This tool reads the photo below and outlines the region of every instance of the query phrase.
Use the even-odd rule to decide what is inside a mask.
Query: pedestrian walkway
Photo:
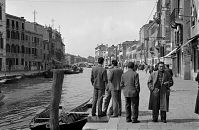
[[[156,123],[152,122],[152,115],[151,111],[148,110],[149,94],[149,90],[147,86],[147,82],[149,74],[146,74],[145,71],[138,71],[140,79],[141,90],[140,92],[139,119],[141,122],[136,124],[128,123],[126,123],[125,116],[125,110],[124,105],[125,107],[124,97],[122,97],[122,116],[118,118],[110,118],[108,122],[105,123],[89,122],[84,126],[83,130],[92,130],[96,129],[103,130],[153,130],[199,130],[199,116],[194,113],[195,104],[197,93],[197,83],[194,81],[189,80],[185,80],[178,78],[174,78],[174,84],[171,89],[170,100],[170,108],[168,113],[167,114],[167,123],[158,122]]]

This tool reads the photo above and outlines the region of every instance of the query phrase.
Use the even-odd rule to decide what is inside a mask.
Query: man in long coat
[[[169,102],[170,88],[173,84],[173,80],[172,77],[169,72],[164,70],[164,62],[159,62],[158,65],[158,70],[153,72],[149,77],[148,82],[148,87],[150,91],[149,109],[150,110],[152,110],[153,117],[153,121],[156,122],[158,122],[159,109],[160,111],[161,121],[165,123],[166,123],[166,112],[170,111],[169,110]]]

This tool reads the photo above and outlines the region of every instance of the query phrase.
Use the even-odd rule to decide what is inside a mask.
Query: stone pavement
[[[199,130],[199,115],[195,114],[194,111],[197,93],[197,83],[194,81],[189,80],[185,80],[178,78],[174,77],[174,84],[171,89],[170,100],[170,108],[168,113],[167,114],[167,123],[158,122],[156,123],[152,122],[152,120],[151,111],[148,110],[149,92],[149,90],[146,84],[148,79],[149,74],[146,74],[145,71],[138,71],[140,79],[141,90],[140,92],[139,119],[141,122],[136,124],[128,123],[126,123],[125,118],[124,97],[122,97],[122,116],[118,118],[110,118],[108,122],[107,123],[89,122],[84,126],[83,130],[92,130],[96,129],[103,130],[153,130]]]

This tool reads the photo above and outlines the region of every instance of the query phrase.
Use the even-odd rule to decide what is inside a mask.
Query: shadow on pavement
[[[183,123],[194,122],[199,122],[199,119],[168,119],[167,122],[179,123]]]
[[[137,116],[145,116],[152,115],[152,112],[150,111],[139,111],[139,115]],[[126,112],[124,110],[121,115],[124,117],[126,116]]]

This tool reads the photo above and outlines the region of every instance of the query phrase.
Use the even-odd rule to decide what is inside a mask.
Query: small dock
[[[149,92],[148,88],[146,85],[148,78],[144,72],[139,71],[140,80],[141,88],[140,96],[139,115],[138,120],[140,120],[140,123],[128,123],[126,122],[125,111],[125,104],[124,97],[122,97],[122,114],[121,116],[117,118],[101,117],[102,118],[96,117],[89,117],[88,121],[84,127],[83,126],[83,130],[199,130],[199,115],[195,114],[194,112],[197,93],[197,84],[195,81],[185,80],[178,78],[174,78],[174,86],[172,86],[172,88],[170,96],[170,108],[168,113],[167,114],[167,123],[164,123],[160,121],[160,116],[159,118],[159,122],[156,123],[152,122],[152,113],[149,109],[148,111]]]

